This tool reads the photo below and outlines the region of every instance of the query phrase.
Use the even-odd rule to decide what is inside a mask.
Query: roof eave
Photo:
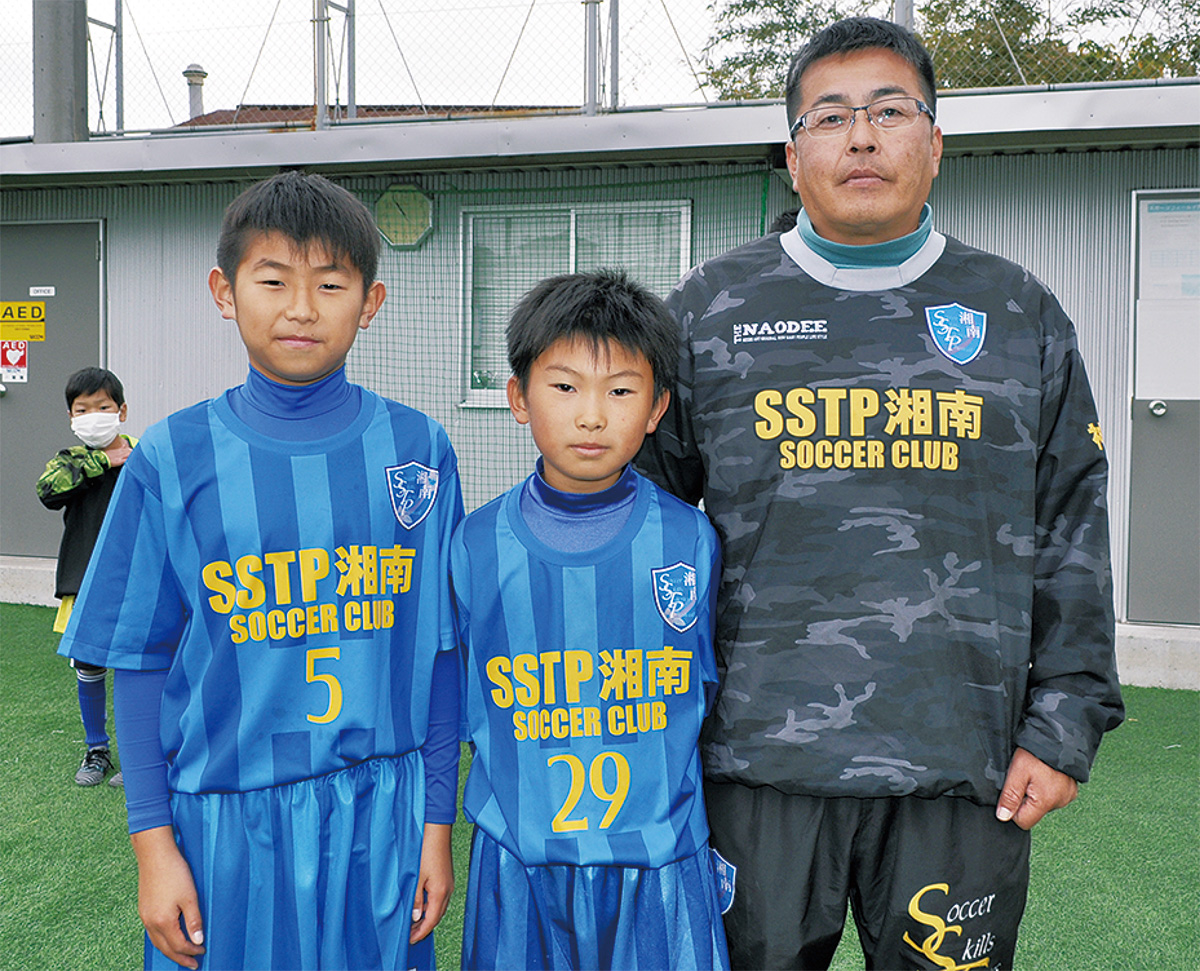
[[[289,165],[336,173],[601,164],[658,161],[716,161],[776,158],[787,137],[787,120],[779,102],[624,110],[590,116],[579,114],[427,121],[410,120],[341,125],[323,130],[174,131],[140,136],[94,137],[86,142],[37,144],[28,141],[0,144],[0,183],[7,187],[91,183],[223,180],[254,177]],[[1200,144],[1200,79],[1169,82],[943,93],[938,100],[938,117],[948,154],[1075,150]]]

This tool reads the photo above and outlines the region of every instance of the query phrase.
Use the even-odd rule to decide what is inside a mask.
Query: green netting
[[[503,389],[508,376],[502,329],[512,305],[535,281],[552,274],[619,264],[664,297],[686,267],[761,235],[779,212],[792,205],[789,185],[763,163],[424,174],[412,176],[357,178],[344,183],[370,206],[391,204],[390,186],[415,184],[430,203],[429,230],[416,245],[385,245],[379,275],[389,291],[386,303],[370,329],[360,337],[348,362],[352,379],[429,414],[444,425],[458,453],[467,509],[475,508],[524,478],[536,455],[527,428],[517,425],[506,408]],[[423,202],[404,203],[419,225],[401,224],[398,235],[417,236],[424,222]]]

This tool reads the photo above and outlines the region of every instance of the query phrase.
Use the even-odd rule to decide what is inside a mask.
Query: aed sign
[[[45,301],[0,301],[0,340],[45,341]]]
[[[28,381],[28,352],[27,341],[0,341],[0,380],[13,383],[22,383]]]

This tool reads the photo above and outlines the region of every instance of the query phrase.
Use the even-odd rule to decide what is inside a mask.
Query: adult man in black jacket
[[[1029,830],[1046,812],[1068,804],[1088,775],[1101,735],[1124,717],[1116,678],[1105,493],[1107,467],[1099,424],[1072,325],[1051,293],[1019,266],[936,233],[926,200],[943,151],[930,56],[909,32],[887,22],[857,17],[822,30],[794,59],[788,79],[789,167],[803,206],[796,229],[764,237],[693,269],[667,301],[683,327],[681,373],[669,411],[638,457],[641,469],[681,497],[704,504],[722,539],[726,567],[718,600],[717,650],[723,683],[702,742],[713,836],[733,899],[726,920],[734,968],[828,967],[851,900],[868,967],[1011,967],[1028,885]]]

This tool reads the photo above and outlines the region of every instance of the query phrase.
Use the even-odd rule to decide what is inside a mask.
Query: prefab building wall
[[[1197,189],[1197,156],[1194,148],[952,157],[945,159],[931,199],[938,228],[973,245],[1005,256],[1022,265],[1048,285],[1074,323],[1097,404],[1110,465],[1109,500],[1117,615],[1125,619],[1130,508],[1132,292],[1133,256],[1133,195],[1136,190]],[[1200,482],[1179,497],[1180,506],[1200,504]]]
[[[459,454],[468,507],[476,506],[527,474],[534,456],[527,430],[514,424],[503,404],[503,373],[496,356],[504,308],[537,276],[621,260],[662,292],[680,269],[762,234],[778,213],[797,204],[784,178],[765,161],[759,164],[655,165],[357,175],[339,180],[373,208],[394,185],[407,186],[428,201],[428,229],[386,246],[379,274],[390,292],[383,310],[352,352],[349,368],[354,379],[427,412],[444,424]],[[1131,193],[1135,190],[1195,187],[1195,153],[1185,149],[946,157],[931,200],[937,229],[1015,260],[1048,283],[1076,324],[1098,402],[1113,472],[1110,487],[1118,584],[1123,583],[1125,526],[1128,516]],[[247,364],[233,324],[220,318],[204,282],[212,263],[221,212],[246,181],[22,189],[0,191],[0,222],[104,221],[107,361],[125,382],[134,432],[168,413],[243,380]]]
[[[760,235],[775,212],[787,205],[787,188],[766,163],[746,165],[646,166],[577,170],[466,172],[333,177],[373,208],[389,204],[388,187],[412,187],[429,201],[429,229],[415,244],[384,245],[378,272],[390,295],[369,330],[359,337],[347,367],[353,379],[426,412],[445,425],[458,451],[468,509],[479,505],[528,474],[534,458],[527,431],[513,423],[504,400],[503,317],[521,293],[542,276],[621,262],[663,296],[689,265]],[[244,380],[247,364],[234,324],[221,318],[207,289],[223,209],[251,180],[240,181],[9,190],[0,192],[0,223],[103,220],[103,271],[107,282],[105,362],[125,383],[134,435],[155,420]],[[488,382],[475,380],[480,338],[491,343]],[[492,239],[472,241],[471,228],[485,223]],[[663,235],[654,228],[670,224],[677,228]],[[509,228],[510,245],[496,238]],[[47,457],[65,442],[44,448]]]
[[[215,245],[223,210],[245,183],[216,182],[201,184],[101,185],[83,188],[39,189],[6,189],[0,193],[0,223],[50,223],[97,220],[103,224],[101,262],[105,296],[104,319],[98,322],[102,332],[102,364],[118,374],[126,387],[130,430],[137,435],[149,424],[175,410],[215,394],[245,377],[245,354],[233,324],[221,319],[209,294],[206,277],[215,260]],[[36,353],[42,349],[34,347],[30,358],[30,381],[38,380]],[[46,283],[54,277],[53,266],[46,266]],[[84,360],[77,367],[98,363]]]

